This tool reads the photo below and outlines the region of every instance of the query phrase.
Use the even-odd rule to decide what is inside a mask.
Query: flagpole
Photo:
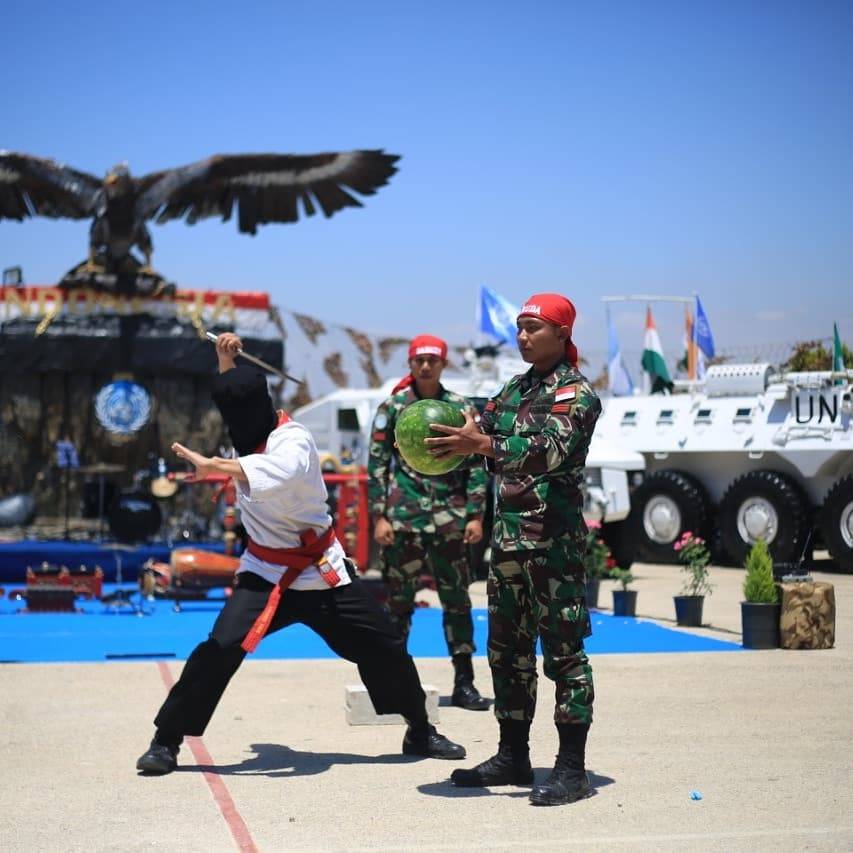
[[[483,335],[482,326],[482,311],[483,289],[483,285],[481,284],[478,291],[477,300],[475,311],[475,321],[476,327],[475,346],[480,347],[482,344]]]
[[[691,318],[689,305],[685,305],[685,335],[687,364],[688,380],[692,381],[696,379],[695,324],[695,319]]]

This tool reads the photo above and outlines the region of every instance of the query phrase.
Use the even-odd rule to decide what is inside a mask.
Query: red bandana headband
[[[411,340],[408,351],[408,360],[421,355],[434,355],[446,361],[448,348],[445,341],[437,337],[429,335],[419,335]],[[407,387],[414,382],[414,376],[410,373],[402,378],[392,390],[392,394]]]
[[[571,340],[572,329],[576,318],[576,308],[570,300],[558,294],[550,293],[535,294],[528,298],[522,307],[518,317],[527,316],[535,317],[556,326],[566,326],[569,330],[569,337],[566,343],[566,356],[569,362],[577,367],[578,362],[578,352]]]
[[[444,360],[446,360],[448,348],[445,341],[437,337],[429,335],[420,335],[411,340],[408,351],[408,358],[411,359],[419,355],[435,355]]]

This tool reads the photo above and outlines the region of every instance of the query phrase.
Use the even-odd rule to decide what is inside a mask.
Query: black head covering
[[[214,377],[212,395],[227,427],[234,447],[239,455],[244,456],[252,453],[265,441],[277,423],[277,416],[269,393],[265,374],[256,368],[245,365],[239,365]]]

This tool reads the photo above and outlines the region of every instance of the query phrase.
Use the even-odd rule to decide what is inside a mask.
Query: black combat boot
[[[566,804],[588,797],[593,793],[588,781],[585,768],[585,744],[590,725],[568,724],[557,724],[560,741],[560,745],[554,768],[544,783],[534,787],[529,797],[531,804],[548,806]]]
[[[454,688],[451,699],[453,705],[469,710],[486,711],[489,707],[489,701],[482,697],[474,685],[474,675],[471,654],[454,654],[452,658],[455,674]]]
[[[529,757],[529,721],[500,720],[500,739],[498,753],[471,769],[454,770],[450,777],[453,784],[460,787],[483,787],[503,785],[528,785],[533,783],[534,776]]]
[[[402,752],[406,755],[451,760],[460,760],[465,758],[466,752],[464,747],[451,741],[436,731],[435,727],[425,721],[420,723],[414,723],[410,722],[402,744]]]
[[[177,766],[177,758],[182,738],[164,735],[158,731],[147,750],[138,760],[136,764],[136,769],[144,773],[155,775],[162,775],[167,774],[175,770]]]

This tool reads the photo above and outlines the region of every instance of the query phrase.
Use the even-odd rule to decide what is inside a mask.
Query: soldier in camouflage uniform
[[[374,419],[368,461],[370,511],[374,525],[374,538],[382,547],[383,577],[389,588],[389,611],[404,636],[409,633],[418,577],[427,564],[434,579],[442,606],[445,638],[455,671],[452,704],[471,710],[487,710],[488,703],[475,688],[471,654],[475,651],[469,592],[470,576],[466,546],[480,541],[488,475],[482,468],[458,468],[442,476],[424,476],[409,467],[394,448],[394,430],[397,418],[405,407],[421,398],[442,399],[472,416],[474,412],[468,400],[445,389],[440,383],[440,375],[446,363],[447,346],[442,340],[429,336],[417,336],[408,348],[411,373],[397,384],[390,397],[381,404]]]
[[[466,787],[533,783],[528,741],[536,700],[536,639],[542,639],[545,674],[556,683],[555,721],[560,743],[554,769],[544,784],[534,787],[529,799],[536,805],[555,805],[571,802],[591,794],[585,770],[585,743],[592,717],[593,679],[582,641],[591,631],[585,600],[584,553],[586,528],[582,513],[583,469],[594,427],[601,410],[599,398],[577,368],[577,351],[570,339],[576,310],[569,300],[555,294],[536,294],[527,301],[517,319],[520,355],[533,366],[527,373],[513,378],[487,405],[480,425],[471,420],[460,428],[434,426],[448,437],[425,440],[437,457],[449,453],[481,453],[496,475],[498,489],[489,580],[489,659],[495,691],[495,710],[500,728],[499,753],[472,769],[455,771],[450,778],[457,785]]]

